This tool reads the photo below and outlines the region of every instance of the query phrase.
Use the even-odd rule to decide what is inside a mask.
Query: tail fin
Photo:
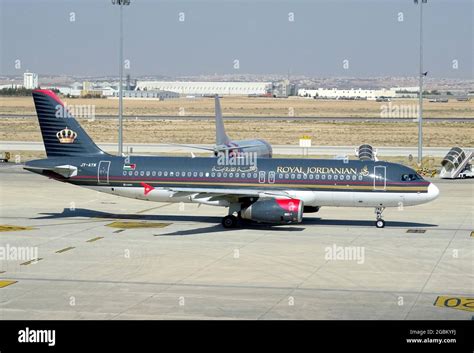
[[[50,90],[43,90],[39,89],[33,91],[33,97],[40,126],[47,157],[74,156],[90,155],[105,154],[91,139],[64,105],[56,94]]]
[[[229,143],[230,141],[229,137],[227,136],[225,131],[220,103],[218,95],[216,95],[215,98],[215,105],[216,133],[216,145],[224,145]]]

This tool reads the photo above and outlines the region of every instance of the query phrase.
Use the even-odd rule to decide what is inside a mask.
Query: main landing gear
[[[223,216],[222,223],[223,227],[226,228],[235,228],[237,224],[237,217],[236,217],[233,215],[228,215],[224,217]]]
[[[224,228],[233,228],[237,227],[238,222],[240,218],[240,213],[241,207],[242,207],[240,203],[233,203],[229,205],[228,215],[224,217],[223,217],[221,222]],[[234,214],[235,214],[239,215],[238,216],[237,218]]]
[[[375,224],[377,228],[384,228],[385,226],[385,222],[382,218],[382,213],[384,209],[384,207],[376,207],[375,210],[376,216],[376,220]]]

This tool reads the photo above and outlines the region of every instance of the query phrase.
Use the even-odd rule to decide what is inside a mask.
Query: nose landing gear
[[[386,207],[376,207],[375,210],[376,216],[376,220],[375,224],[377,228],[384,228],[385,226],[385,222],[382,218],[382,213],[385,208]]]

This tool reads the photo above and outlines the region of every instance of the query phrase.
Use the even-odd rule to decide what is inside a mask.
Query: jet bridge
[[[470,177],[473,177],[474,175],[473,167],[471,163],[473,156],[473,152],[469,151],[465,151],[459,147],[453,147],[444,158],[441,163],[442,167],[440,174],[440,178],[451,179]]]

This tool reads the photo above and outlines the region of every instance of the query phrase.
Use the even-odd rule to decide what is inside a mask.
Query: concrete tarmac
[[[227,209],[203,206],[155,203],[115,197],[48,179],[25,171],[18,164],[0,164],[0,250],[3,257],[0,261],[0,319],[402,319],[452,319],[471,320],[474,314],[473,180],[435,181],[442,194],[433,203],[412,207],[385,210],[386,229],[375,229],[373,209],[339,208],[322,208],[318,213],[306,215],[302,224],[284,226],[250,225],[242,229],[226,230],[219,224]],[[38,260],[14,258],[12,250],[37,249]]]

